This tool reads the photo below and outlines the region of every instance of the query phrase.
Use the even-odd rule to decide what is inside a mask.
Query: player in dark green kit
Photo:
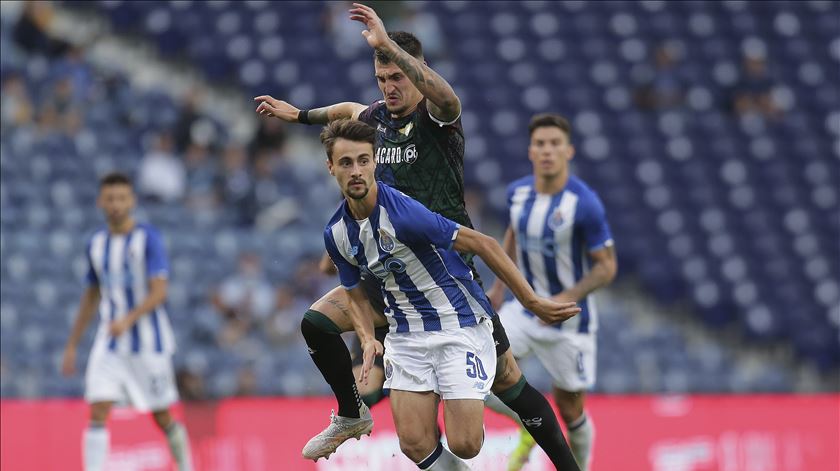
[[[460,224],[472,227],[464,205],[463,167],[464,135],[460,119],[460,102],[450,85],[424,63],[421,44],[413,35],[403,32],[387,33],[381,20],[371,8],[355,3],[349,18],[364,23],[367,28],[362,34],[375,52],[374,69],[384,99],[369,106],[348,102],[305,111],[267,95],[256,97],[258,113],[275,117],[291,123],[323,124],[336,119],[359,119],[377,129],[375,147],[378,179],[416,199],[432,210]],[[339,334],[354,329],[349,312],[347,294],[338,286],[313,304],[301,323],[301,329],[313,360],[336,395],[339,409],[328,427],[304,446],[303,457],[314,460],[329,456],[344,440],[370,433],[373,423],[368,409],[359,396],[353,374],[350,354]],[[511,353],[507,337],[496,316],[493,321],[498,360],[493,392],[522,418],[524,424],[558,469],[578,469],[550,405],[543,395],[527,383]],[[383,313],[385,308],[379,282],[374,276],[362,279],[375,312]],[[381,341],[374,339],[361,339],[365,372],[376,355],[382,355]],[[388,326],[384,315],[373,321],[377,327]],[[549,324],[560,319],[543,319]]]

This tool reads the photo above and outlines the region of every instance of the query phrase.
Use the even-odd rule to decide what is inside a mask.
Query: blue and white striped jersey
[[[560,192],[553,194],[538,194],[534,187],[534,176],[528,176],[515,181],[508,188],[508,205],[511,226],[516,236],[517,259],[520,269],[537,294],[546,297],[557,294],[575,285],[589,270],[589,253],[613,244],[611,232],[607,222],[603,205],[596,193],[577,177],[570,176],[565,188]],[[597,308],[591,295],[578,303],[582,310],[580,314],[554,327],[560,329],[573,329],[582,333],[594,333],[597,329]]]
[[[87,253],[89,262],[87,283],[99,286],[101,297],[99,308],[100,321],[93,347],[120,353],[173,353],[175,349],[174,333],[163,305],[140,317],[132,327],[116,339],[108,334],[108,326],[114,320],[125,315],[147,297],[150,278],[168,276],[169,266],[163,242],[159,233],[152,225],[138,224],[127,234],[111,234],[106,227],[94,233],[88,245]]]
[[[452,330],[475,325],[484,317],[492,317],[494,313],[484,293],[475,280],[469,267],[452,247],[460,226],[452,221],[432,212],[418,202],[379,181],[377,205],[369,218],[357,221],[351,216],[345,200],[325,228],[324,238],[327,251],[338,269],[342,285],[347,289],[352,289],[359,283],[362,269],[381,280],[382,293],[387,305],[385,314],[390,322],[390,332],[408,332]]]

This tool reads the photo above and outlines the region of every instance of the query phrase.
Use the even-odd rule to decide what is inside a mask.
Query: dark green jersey
[[[464,155],[464,135],[460,117],[451,124],[442,124],[432,118],[423,99],[412,114],[402,118],[392,118],[383,101],[372,104],[360,114],[358,119],[376,128],[375,150],[377,166],[376,175],[377,179],[417,200],[431,210],[464,226],[473,227],[465,208],[463,175]]]

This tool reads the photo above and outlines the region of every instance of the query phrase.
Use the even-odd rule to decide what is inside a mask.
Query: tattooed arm
[[[392,40],[388,36],[382,21],[373,9],[364,5],[354,3],[354,8],[350,10],[351,18],[364,24],[369,29],[362,32],[370,46],[382,53],[401,69],[428,101],[428,111],[437,119],[444,122],[451,122],[459,117],[461,110],[460,101],[451,86],[439,75],[426,65],[424,61],[413,57],[402,49]]]
[[[351,102],[343,102],[324,107],[312,109],[308,111],[308,117],[309,123],[322,125],[334,120],[341,119],[357,119],[361,112],[365,110],[367,106],[359,103]],[[301,110],[286,102],[275,98],[269,95],[263,95],[253,98],[259,104],[256,110],[258,114],[277,118],[287,122],[294,123],[300,122],[298,118]]]

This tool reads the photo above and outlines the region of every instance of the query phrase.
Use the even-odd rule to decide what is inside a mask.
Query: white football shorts
[[[86,371],[85,384],[85,398],[88,403],[111,401],[128,404],[140,411],[162,411],[178,401],[178,393],[170,354],[152,353],[122,354],[95,348],[90,355]]]
[[[485,317],[478,325],[451,331],[438,331],[399,333],[388,333],[385,340],[384,370],[386,378],[383,388],[417,392],[434,391],[444,400],[457,399],[474,399],[483,400],[489,392],[495,378],[496,360],[492,322]]]
[[[556,328],[543,324],[537,317],[526,314],[518,301],[512,300],[505,303],[500,309],[499,314],[510,342],[513,355],[517,358],[524,358],[533,353],[552,377],[554,385],[563,391],[582,391],[594,387],[596,375],[596,356],[597,352],[595,335],[591,334],[565,331],[561,328]]]

